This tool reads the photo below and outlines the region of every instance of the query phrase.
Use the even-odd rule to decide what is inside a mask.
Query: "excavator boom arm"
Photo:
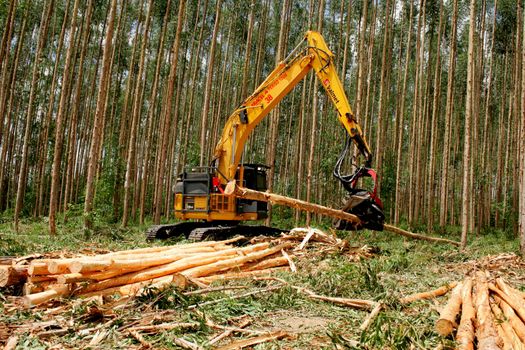
[[[247,98],[240,107],[233,112],[226,122],[221,138],[215,149],[215,165],[221,177],[221,182],[225,183],[234,178],[247,140],[252,131],[262,120],[304,77],[313,68],[320,81],[338,112],[338,118],[361,153],[365,157],[367,166],[371,163],[372,155],[369,147],[355,118],[334,65],[333,54],[328,48],[323,38],[318,32],[308,31],[305,37],[308,46],[304,50],[295,49],[285,60],[281,62],[252,95]]]

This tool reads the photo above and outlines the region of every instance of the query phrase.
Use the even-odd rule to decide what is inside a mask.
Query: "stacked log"
[[[492,279],[488,273],[478,272],[472,277],[468,277],[454,287],[446,304],[441,311],[435,327],[437,332],[443,336],[448,336],[457,330],[455,338],[458,344],[457,349],[467,349],[471,350],[478,349],[525,349],[525,301],[523,293],[513,288],[501,278]]]
[[[114,252],[106,254],[59,259],[36,259],[25,265],[0,265],[0,287],[16,284],[24,283],[23,290],[25,294],[21,299],[26,308],[41,304],[56,298],[68,296],[103,296],[117,294],[124,296],[140,294],[148,287],[161,289],[173,284],[183,288],[189,283],[193,282],[201,286],[206,285],[217,279],[230,279],[264,275],[288,268],[289,260],[281,254],[295,245],[291,242],[267,242],[252,244],[242,247],[231,245],[240,238],[225,241],[210,241],[169,246],[145,248]]]

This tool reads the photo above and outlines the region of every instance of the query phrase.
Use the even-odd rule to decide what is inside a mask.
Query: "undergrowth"
[[[407,240],[389,232],[338,232],[339,236],[348,240],[351,246],[372,245],[378,253],[373,258],[354,261],[344,254],[315,254],[297,262],[298,273],[282,273],[278,275],[291,285],[305,287],[321,295],[382,301],[387,305],[365,332],[359,331],[359,326],[368,313],[310,299],[289,286],[274,291],[232,300],[229,295],[265,288],[273,281],[231,281],[231,285],[244,285],[248,289],[231,292],[215,292],[201,295],[187,296],[175,288],[160,291],[153,289],[134,301],[130,307],[115,310],[114,320],[107,326],[107,334],[98,348],[129,348],[138,344],[132,337],[123,337],[119,329],[128,323],[139,319],[146,313],[175,312],[179,322],[196,322],[201,325],[190,331],[171,330],[143,337],[157,348],[178,348],[172,344],[174,337],[180,337],[210,349],[207,340],[218,332],[205,324],[205,317],[218,324],[226,324],[227,320],[248,316],[253,318],[253,329],[297,331],[286,328],[286,319],[301,320],[305,325],[309,319],[318,319],[323,324],[299,333],[297,337],[255,346],[257,350],[282,348],[305,349],[311,348],[322,349],[432,349],[439,345],[453,347],[453,339],[438,337],[433,328],[438,315],[431,302],[421,301],[404,308],[399,305],[398,298],[416,292],[427,291],[463,277],[463,272],[449,267],[495,253],[519,251],[517,241],[503,232],[493,232],[471,237],[467,253],[461,253],[454,247],[440,244]],[[7,221],[0,224],[0,255],[22,255],[57,251],[106,250],[119,250],[152,245],[175,244],[178,240],[145,242],[145,232],[148,225],[122,228],[118,225],[98,223],[94,231],[86,238],[79,217],[71,217],[66,224],[60,224],[57,237],[48,236],[46,220],[22,220],[18,234]],[[82,339],[77,332],[73,331],[59,337],[42,339],[28,332],[21,332],[18,345],[18,349],[42,349],[61,344],[65,347],[76,347]],[[22,310],[6,313],[3,306],[8,300],[6,291],[0,290],[0,323],[16,325],[29,321],[38,322],[46,317],[42,310]],[[108,321],[106,316],[92,317],[89,305],[81,305],[60,316],[84,327],[94,327]],[[220,302],[203,306],[197,306],[219,298]],[[198,312],[188,310],[196,304]],[[237,338],[249,335],[235,334]]]

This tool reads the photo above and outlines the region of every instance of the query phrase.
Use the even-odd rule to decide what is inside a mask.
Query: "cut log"
[[[515,312],[514,309],[497,295],[493,295],[493,297],[496,302],[501,309],[505,317],[508,321],[517,335],[524,344],[525,342],[525,325],[523,322]]]
[[[37,283],[49,281],[54,281],[60,283],[57,279],[59,275],[40,275],[38,276],[28,276],[27,278],[27,282],[30,283]]]
[[[115,271],[116,270],[123,270],[132,271],[165,264],[173,262],[195,254],[196,253],[184,253],[179,250],[178,249],[176,254],[166,254],[165,252],[159,253],[155,256],[149,256],[138,259],[115,259],[104,261],[77,261],[70,264],[69,269],[72,273],[85,273],[109,270]],[[211,251],[206,249],[206,251],[202,252],[203,256],[208,253],[216,253],[213,249]]]
[[[188,255],[192,254],[214,252],[231,248],[231,246],[221,245],[208,246],[198,247],[190,247],[186,248],[183,244],[178,248],[174,248],[169,250],[158,252],[149,253],[131,254],[123,254],[113,255],[107,254],[99,256],[105,259],[109,259],[121,261],[122,260],[131,260],[146,259],[162,257],[173,255]]]
[[[473,283],[471,278],[465,279],[461,293],[462,303],[462,309],[460,321],[456,337],[457,345],[458,343],[457,350],[474,350],[474,341],[475,337],[474,328],[475,310],[473,306],[472,297],[472,289]]]
[[[179,250],[184,249],[190,249],[200,247],[213,247],[220,246],[224,247],[231,243],[238,242],[239,240],[246,239],[242,236],[238,236],[227,240],[221,241],[206,241],[175,245],[167,246],[154,247],[140,248],[131,250],[127,250],[112,252],[104,255],[110,257],[121,255],[134,255],[148,253],[156,253],[175,249]]]
[[[139,271],[130,273],[114,278],[109,279],[88,285],[81,293],[87,293],[127,284],[145,281],[164,276],[173,274],[199,266],[211,264],[223,260],[227,257],[232,257],[241,254],[264,249],[268,247],[268,243],[261,243],[244,248],[237,249],[235,248],[213,253],[200,254],[196,256],[189,257],[164,265],[152,267]]]
[[[155,288],[161,290],[173,284],[180,283],[180,279],[175,279],[170,275],[164,276],[153,279],[140,282],[132,283],[116,287],[113,287],[93,292],[82,293],[78,294],[83,297],[102,296],[118,295],[123,296],[137,295],[141,295],[146,288]],[[185,284],[181,287],[185,287],[187,283],[183,283]],[[178,288],[182,286],[177,284]]]
[[[512,307],[518,316],[523,320],[525,320],[525,309],[524,305],[523,300],[516,298],[515,299],[513,295],[508,295],[492,284],[489,284],[489,289],[491,290],[507,303],[510,307]]]
[[[246,199],[268,202],[274,205],[281,205],[334,218],[340,219],[355,223],[361,222],[361,220],[355,215],[343,211],[330,208],[301,200],[270,193],[266,192],[262,192],[242,187],[236,185],[235,181],[230,181],[225,188],[225,194],[232,195]],[[459,242],[441,238],[426,236],[409,232],[390,225],[384,225],[385,230],[414,239],[451,244],[459,246]]]
[[[489,302],[489,294],[488,283],[484,273],[480,272],[476,273],[474,303],[476,310],[476,337],[479,350],[495,350],[500,349],[503,344],[502,340],[499,337],[496,329],[494,325],[494,321]]]
[[[283,266],[288,264],[288,259],[283,256],[279,256],[277,257],[263,260],[263,261],[253,263],[245,264],[241,266],[241,270],[244,271],[251,271],[267,269],[269,268]]]
[[[522,298],[523,300],[523,296],[522,292],[510,286],[509,286],[501,277],[496,279],[496,284],[500,289],[502,291],[506,294],[510,296],[518,302],[522,301],[522,305],[524,304]]]
[[[440,313],[440,317],[436,323],[436,330],[440,335],[445,336],[451,333],[455,327],[457,327],[456,319],[459,313],[462,301],[461,294],[463,286],[463,283],[459,283],[452,291],[449,299],[447,303]]]
[[[511,324],[506,318],[499,306],[495,303],[491,302],[490,305],[496,321],[496,326],[498,333],[502,339],[504,344],[504,350],[523,350],[524,347],[520,340],[520,339],[514,330]]]
[[[55,281],[43,281],[45,282],[35,283],[26,282],[23,287],[23,294],[26,295],[37,293],[45,291],[48,287],[58,283]]]
[[[443,295],[457,286],[458,282],[452,282],[448,284],[431,291],[425,292],[417,293],[404,297],[400,299],[400,303],[405,304],[411,303],[415,301],[428,299],[432,299]]]
[[[237,279],[241,279],[262,276],[269,275],[273,273],[286,271],[290,268],[287,267],[278,267],[274,268],[269,268],[261,270],[256,270],[252,271],[227,273],[197,278],[196,280],[203,283],[208,284],[217,281],[221,281]]]
[[[70,293],[70,285],[54,285],[51,289],[38,293],[27,295],[23,297],[23,302],[26,307],[32,307],[49,301],[58,297],[64,296]]]
[[[221,260],[215,262],[210,264],[198,266],[187,270],[182,273],[184,276],[189,277],[196,278],[205,276],[224,270],[234,267],[247,262],[256,261],[265,257],[273,254],[284,249],[289,248],[294,245],[287,242],[265,250],[248,254],[244,256]]]
[[[225,188],[225,194],[247,199],[268,202],[274,205],[281,205],[305,211],[340,219],[356,223],[362,222],[361,220],[355,215],[338,210],[300,200],[266,192],[262,192],[242,187],[236,185],[235,181],[230,181]]]
[[[27,267],[21,267],[16,265],[14,266],[0,266],[0,287],[4,287],[13,285],[17,285],[25,283],[28,274]]]
[[[46,275],[50,274],[50,273],[47,266],[47,262],[43,260],[32,261],[28,268],[28,276]]]
[[[221,242],[199,242],[199,245],[193,244],[170,246],[165,249],[159,250],[155,247],[151,248],[145,248],[141,250],[122,251],[100,255],[63,259],[50,259],[37,261],[35,267],[35,274],[43,275],[48,273],[57,274],[102,271],[111,268],[127,268],[139,261],[143,262],[145,267],[159,265],[165,263],[170,262],[170,257],[174,257],[172,261],[194,254],[201,253],[212,253],[232,248]],[[238,240],[238,237],[233,240]]]
[[[112,265],[113,261],[111,260],[82,260],[80,261],[73,261],[68,264],[68,268],[71,273],[90,272],[102,271],[108,269]],[[51,262],[47,265],[50,272],[54,272],[53,263]]]

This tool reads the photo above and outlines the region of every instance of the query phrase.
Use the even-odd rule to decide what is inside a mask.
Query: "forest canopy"
[[[335,54],[336,65],[357,118],[372,149],[387,221],[445,232],[457,225],[472,233],[498,228],[514,235],[524,231],[525,203],[523,176],[525,147],[524,28],[523,0],[388,0],[264,1],[214,0],[46,0],[1,0],[0,5],[1,40],[0,47],[0,212],[17,226],[20,218],[49,217],[51,234],[55,232],[58,214],[61,221],[83,212],[87,228],[96,220],[122,223],[169,220],[173,214],[173,187],[177,176],[186,165],[208,165],[226,119],[302,39],[308,29],[320,31]],[[346,193],[331,173],[346,136],[337,119],[336,112],[313,74],[309,74],[250,135],[243,160],[270,165],[270,191],[338,208]],[[299,223],[304,217],[286,208],[275,208],[272,215]]]

